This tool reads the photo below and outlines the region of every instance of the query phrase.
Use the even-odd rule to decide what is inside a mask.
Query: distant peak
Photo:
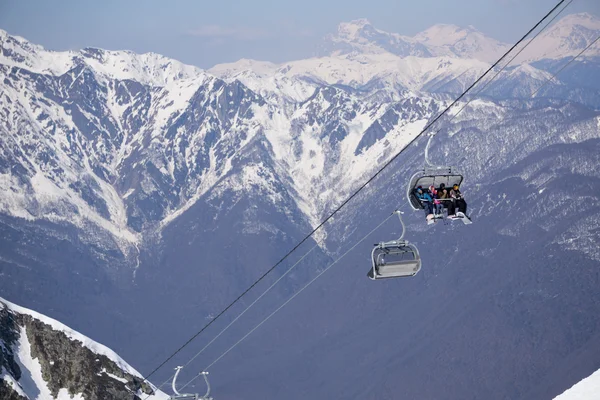
[[[13,38],[11,39],[21,43],[28,43],[30,42],[26,39],[20,36],[10,34],[10,33],[2,29],[0,29],[0,37],[5,38]]]
[[[368,19],[364,18],[360,18],[348,22],[344,22],[339,25],[346,25],[359,26],[361,27],[367,25],[371,25],[370,21]]]
[[[580,25],[585,27],[589,29],[600,29],[600,18],[592,14],[587,12],[572,14],[568,15],[559,20],[556,25],[563,26],[571,26]]]
[[[351,39],[349,40],[355,39],[359,36],[361,31],[366,27],[370,27],[372,26],[369,20],[362,18],[363,19],[358,19],[347,22],[340,23],[338,26],[338,35],[342,38],[347,39]]]

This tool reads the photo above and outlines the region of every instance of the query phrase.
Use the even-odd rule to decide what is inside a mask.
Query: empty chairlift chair
[[[172,385],[172,389],[175,395],[170,396],[168,400],[214,400],[210,395],[210,385],[207,377],[208,373],[204,371],[200,373],[203,377],[207,386],[207,391],[202,397],[197,394],[183,394],[178,391],[176,387],[176,381],[180,371],[183,367],[179,365],[176,369],[176,372],[173,378]]]
[[[368,273],[368,277],[374,280],[389,278],[406,277],[411,277],[417,274],[421,268],[421,259],[418,250],[416,246],[403,239],[405,231],[405,227],[399,211],[396,211],[402,225],[402,234],[399,239],[376,244],[371,256],[372,260],[372,267]]]

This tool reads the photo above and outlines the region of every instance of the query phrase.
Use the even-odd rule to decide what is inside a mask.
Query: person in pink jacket
[[[433,185],[432,184],[429,188],[429,190],[430,194],[433,199],[434,208],[434,212],[437,216],[442,214],[442,209],[443,207],[440,200],[439,199],[437,191]]]

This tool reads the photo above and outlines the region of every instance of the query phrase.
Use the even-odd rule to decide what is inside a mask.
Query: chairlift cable
[[[224,328],[209,342],[188,361],[182,368],[186,367],[192,362],[220,337],[222,335],[238,320],[258,302],[274,287],[282,280],[314,250],[314,249],[318,247],[318,244],[316,244],[307,252],[280,277],[249,305],[238,315]],[[165,381],[157,388],[160,389],[174,377],[172,376]]]
[[[404,147],[400,150],[344,201],[335,209],[316,227],[301,240],[278,261],[264,273],[251,285],[196,333],[146,376],[141,381],[146,381],[161,368],[224,314],[245,295],[251,290],[294,252],[305,242],[330,220],[347,204],[378,176],[391,164],[424,133],[443,116],[475,86],[486,76],[509,54],[520,44],[557,9],[567,0],[560,0],[560,2],[556,5],[541,19],[521,38],[508,50],[487,70],[447,107],[417,135]]]
[[[205,368],[202,370],[206,371],[220,360],[255,331],[279,311],[283,308],[331,268],[347,255],[366,239],[384,225],[390,218],[396,214],[396,211],[388,216],[372,230],[359,240],[350,248],[344,253],[331,263],[311,280],[295,293],[288,299],[247,333],[212,362]],[[196,379],[198,377],[196,376],[180,388],[183,389]]]

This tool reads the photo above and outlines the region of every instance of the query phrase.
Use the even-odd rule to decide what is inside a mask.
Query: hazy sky
[[[500,40],[512,42],[526,32],[530,26],[554,6],[559,0],[361,0],[279,0],[200,0],[162,1],[134,0],[112,1],[62,0],[57,2],[25,0],[0,0],[0,28],[53,50],[78,49],[85,47],[97,47],[114,50],[129,49],[139,53],[153,51],[206,69],[218,63],[247,58],[279,62],[311,56],[319,40],[326,34],[334,31],[340,22],[367,17],[376,28],[411,36],[437,23],[450,23],[462,26],[472,25],[483,32]],[[600,16],[600,0],[575,0],[564,14],[586,11]]]

